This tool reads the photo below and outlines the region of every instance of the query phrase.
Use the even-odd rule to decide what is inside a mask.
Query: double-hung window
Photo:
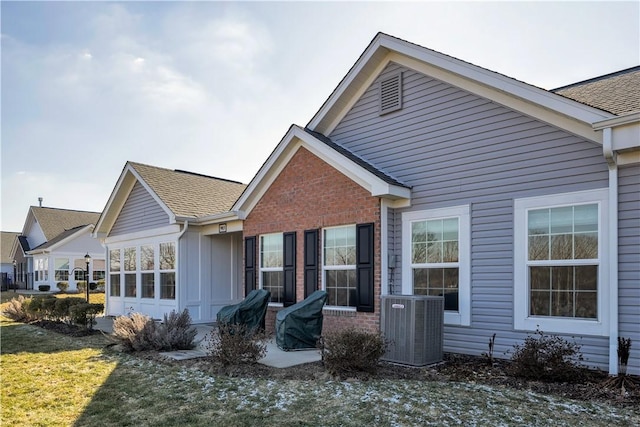
[[[459,206],[457,207],[403,213],[403,290],[403,294],[442,296],[444,300],[445,312],[445,324],[470,325],[470,266],[469,255],[470,235],[469,206]]]
[[[174,242],[159,243],[159,258],[160,280],[160,299],[176,299],[176,246]]]
[[[69,258],[55,258],[55,267],[54,273],[56,281],[69,281]]]
[[[538,327],[545,331],[554,332],[581,333],[601,335],[607,333],[604,323],[607,317],[602,311],[607,309],[604,290],[607,250],[603,231],[605,223],[607,194],[606,189],[550,196],[516,200],[515,205],[516,243],[515,254],[515,326],[519,329],[533,329]]]
[[[109,295],[113,297],[121,297],[121,283],[120,278],[121,262],[120,258],[121,250],[119,249],[113,249],[109,251]]]
[[[137,297],[137,282],[136,278],[137,274],[137,252],[136,247],[130,247],[124,249],[124,263],[125,297]]]
[[[283,233],[274,233],[260,236],[260,280],[261,288],[271,292],[271,303],[283,303],[284,291],[284,272],[283,237]]]
[[[356,292],[356,225],[345,226],[326,228],[323,231],[323,263],[324,287],[327,294],[327,305],[331,306],[348,307],[357,307]]]
[[[140,247],[140,259],[141,281],[141,298],[154,298],[155,292],[155,286],[154,259],[155,261],[154,252],[154,245],[144,245]]]

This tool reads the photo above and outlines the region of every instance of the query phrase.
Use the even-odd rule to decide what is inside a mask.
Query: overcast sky
[[[640,64],[640,2],[421,2],[407,3],[353,2],[151,2],[1,2],[1,181],[1,230],[21,231],[29,207],[44,197],[44,206],[101,212],[127,160],[249,182],[292,123],[305,126],[379,30],[548,90]]]

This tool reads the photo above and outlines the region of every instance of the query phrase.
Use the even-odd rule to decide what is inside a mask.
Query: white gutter
[[[609,374],[614,375],[618,375],[618,357],[617,353],[619,332],[618,305],[619,304],[618,297],[618,174],[616,160],[616,156],[613,150],[612,129],[609,127],[603,129],[603,154],[608,164],[609,176],[609,187],[608,191],[609,195],[609,222],[608,226],[609,230],[609,250],[610,254],[609,259],[608,273],[609,289],[609,314],[610,318],[609,325]]]
[[[179,279],[182,273],[180,267],[181,259],[180,240],[185,233],[188,229],[189,225],[189,221],[185,220],[183,229],[177,237],[177,242],[178,248],[177,246],[178,255],[177,260],[176,271],[178,275]],[[180,290],[181,288],[175,287],[179,290],[176,293],[176,307],[179,309],[176,311],[180,311]],[[179,285],[179,280],[178,283]]]

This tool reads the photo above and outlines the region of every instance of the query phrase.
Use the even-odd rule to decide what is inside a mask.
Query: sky
[[[306,125],[378,32],[384,32],[545,89],[551,89],[640,64],[640,1],[626,2],[458,2],[186,2],[4,2],[0,2],[1,26],[1,161],[0,228],[4,231],[21,231],[29,208],[43,198],[43,206],[102,212],[127,161],[189,171],[248,183],[292,124]]]

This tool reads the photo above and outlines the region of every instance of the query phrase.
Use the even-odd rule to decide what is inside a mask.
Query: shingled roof
[[[0,237],[0,262],[4,264],[5,263],[12,263],[12,253],[11,253],[15,239],[21,234],[17,232],[8,232],[2,231]]]
[[[638,111],[640,111],[640,66],[638,66],[572,84],[551,90],[555,93],[593,107],[601,109],[617,115]]]
[[[246,185],[239,182],[213,177],[198,174],[180,170],[173,170],[132,162],[128,163],[160,199],[176,216],[197,218],[227,212],[245,189]]]
[[[40,250],[49,248],[64,240],[78,232],[86,227],[86,225],[82,225],[77,227],[72,228],[61,233],[52,239],[36,247],[30,250]]]
[[[45,207],[31,206],[31,210],[35,218],[43,232],[47,241],[50,241],[66,231],[77,227],[91,224],[95,225],[100,217],[100,212],[92,212],[62,209]]]

